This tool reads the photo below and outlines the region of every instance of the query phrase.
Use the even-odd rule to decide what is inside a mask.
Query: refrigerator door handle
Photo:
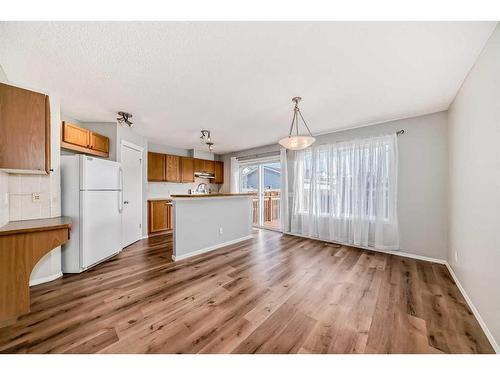
[[[119,168],[119,180],[120,178],[119,185],[120,189],[119,200],[119,206],[118,210],[121,214],[123,210],[123,171],[121,165]]]

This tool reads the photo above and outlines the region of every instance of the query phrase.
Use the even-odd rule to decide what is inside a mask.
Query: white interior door
[[[124,144],[121,144],[121,164],[123,172],[123,205],[122,220],[123,248],[142,238],[142,151]]]

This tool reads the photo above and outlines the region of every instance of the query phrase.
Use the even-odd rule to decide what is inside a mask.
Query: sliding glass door
[[[266,159],[266,161],[256,162],[240,165],[240,191],[247,193],[254,193],[253,204],[253,222],[254,226],[274,230],[280,230],[281,225],[280,220],[280,199],[281,177],[281,165],[279,159]]]

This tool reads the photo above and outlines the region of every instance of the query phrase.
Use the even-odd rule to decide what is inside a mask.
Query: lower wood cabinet
[[[163,232],[168,231],[173,229],[172,204],[171,200],[148,200],[148,234],[154,234]]]

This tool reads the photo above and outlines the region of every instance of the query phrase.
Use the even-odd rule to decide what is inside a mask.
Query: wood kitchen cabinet
[[[194,182],[194,158],[188,157],[181,157],[180,161],[181,167],[181,182]]]
[[[195,158],[194,161],[194,171],[197,172],[204,172],[205,166],[204,162],[206,162],[202,159],[199,159]]]
[[[172,230],[173,226],[172,207],[171,200],[148,200],[148,234],[155,234],[167,231]]]
[[[180,163],[180,157],[175,155],[165,155],[165,163],[166,167],[165,172],[165,181],[172,182],[181,182]]]
[[[213,174],[214,172],[215,174],[215,162],[212,160],[204,160],[204,172]]]
[[[213,160],[195,159],[194,160],[194,166],[195,172],[199,172],[212,173],[212,175],[215,171],[215,164]]]
[[[61,148],[107,158],[109,155],[109,138],[81,127],[80,126],[63,121],[61,129]]]
[[[67,122],[63,122],[62,131],[62,141],[68,143],[78,146],[85,147],[89,147],[90,141],[90,130],[76,126]]]
[[[50,133],[50,108],[49,97],[46,95],[6,84],[0,83],[0,168],[16,172],[30,171],[34,173],[49,173],[51,166],[50,154],[51,150]]]
[[[165,181],[165,155],[158,153],[148,152],[148,181]]]
[[[92,150],[103,152],[105,153],[109,153],[109,141],[108,137],[103,136],[99,134],[92,132],[90,132],[90,140],[89,145]]]
[[[215,166],[214,177],[215,175],[214,182],[216,184],[223,184],[224,180],[224,163],[219,161],[216,161],[214,162]]]

